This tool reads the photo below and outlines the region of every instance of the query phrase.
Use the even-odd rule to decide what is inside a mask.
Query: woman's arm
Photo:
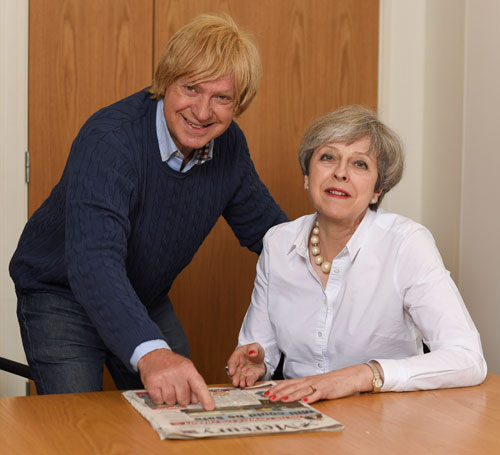
[[[282,381],[278,384],[267,391],[265,395],[272,401],[281,401],[288,402],[301,400],[305,402],[312,403],[324,399],[336,399],[362,392],[371,392],[373,389],[373,373],[370,367],[365,364],[359,364],[322,374],[300,378]]]
[[[401,291],[404,308],[420,331],[424,342],[432,352],[403,359],[377,359],[385,373],[384,391],[405,391],[470,386],[479,384],[484,380],[487,370],[479,335],[456,286],[445,268],[432,236],[428,230],[420,229],[406,239],[399,252],[395,270],[395,283]]]
[[[232,377],[235,386],[243,369],[244,375],[247,368],[251,366],[252,373],[246,381],[241,380],[242,385],[252,385],[259,379],[269,379],[279,362],[280,353],[269,317],[268,311],[269,257],[269,249],[265,236],[263,244],[263,249],[257,264],[257,271],[250,305],[245,316],[240,332],[238,342],[238,347],[228,361],[229,373]],[[258,373],[256,378],[253,372]],[[250,352],[255,350],[255,354]]]

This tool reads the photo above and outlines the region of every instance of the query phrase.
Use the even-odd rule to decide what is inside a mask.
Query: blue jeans
[[[106,346],[98,334],[84,309],[80,304],[55,294],[45,293],[31,293],[18,296],[18,307],[17,311],[25,353],[39,394],[93,392],[102,390],[103,367],[105,363],[118,389],[122,390],[143,388],[140,375],[122,363]],[[189,353],[188,341],[168,297],[148,312],[151,318],[160,328],[173,351],[188,357]]]

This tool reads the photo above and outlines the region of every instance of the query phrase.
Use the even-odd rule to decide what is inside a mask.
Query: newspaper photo
[[[246,388],[220,387],[209,388],[216,405],[216,409],[212,411],[205,411],[200,404],[184,406],[171,406],[154,404],[145,390],[134,390],[123,392],[123,395],[142,416],[148,420],[161,439],[187,439],[243,436],[314,431],[337,431],[343,429],[343,425],[303,402],[272,402],[263,394],[275,383],[269,382],[264,384]]]

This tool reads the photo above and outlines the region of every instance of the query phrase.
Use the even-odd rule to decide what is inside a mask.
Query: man
[[[74,141],[63,175],[49,197],[28,221],[10,265],[18,297],[18,314],[25,351],[39,393],[69,393],[101,390],[103,363],[107,365],[119,389],[146,387],[154,402],[183,405],[199,401],[208,410],[215,406],[205,383],[188,358],[188,342],[167,296],[174,279],[189,262],[219,217],[223,215],[242,245],[259,254],[262,247],[262,237],[270,227],[287,219],[258,177],[250,158],[244,134],[232,120],[247,108],[256,94],[260,73],[260,63],[257,49],[229,17],[202,15],[178,31],[167,43],[151,88],[135,94],[95,113],[84,125]]]

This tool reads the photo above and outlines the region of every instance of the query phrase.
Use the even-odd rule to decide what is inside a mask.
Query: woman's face
[[[309,168],[309,175],[305,177],[305,187],[309,189],[310,198],[321,217],[337,224],[357,227],[366,212],[370,203],[374,203],[380,195],[381,191],[375,192],[375,186],[378,176],[376,155],[370,152],[370,139],[365,137],[357,140],[349,145],[341,142],[327,143],[317,148],[312,155]]]

